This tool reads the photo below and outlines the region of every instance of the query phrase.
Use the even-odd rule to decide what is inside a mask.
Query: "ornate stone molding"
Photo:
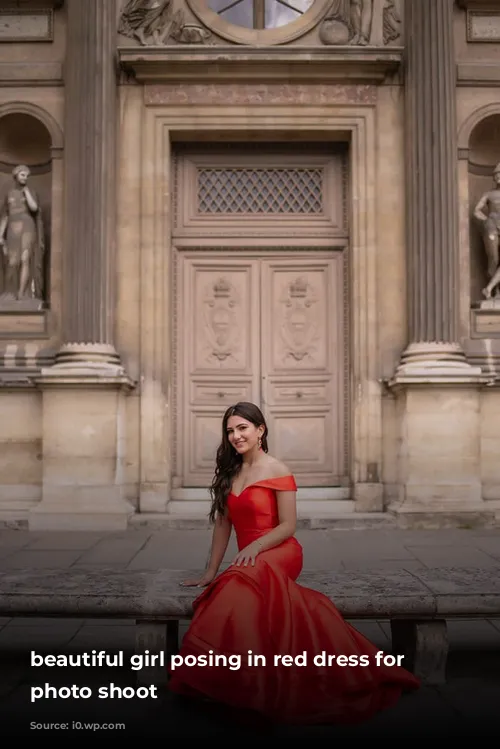
[[[55,387],[72,387],[99,388],[108,387],[126,390],[134,389],[135,384],[127,375],[113,346],[108,344],[86,343],[73,343],[64,345],[57,352],[53,366],[42,368],[40,374],[34,378],[35,385],[42,388]]]
[[[373,85],[359,84],[348,85],[334,84],[310,84],[306,85],[278,83],[253,84],[198,84],[194,83],[180,84],[167,83],[159,85],[153,84],[145,86],[144,101],[146,106],[183,105],[187,104],[198,105],[222,104],[228,106],[240,105],[247,106],[251,105],[262,106],[279,104],[319,106],[338,104],[361,104],[375,106],[377,99],[377,91]]]
[[[188,50],[181,46],[160,49],[152,47],[146,48],[130,47],[118,49],[120,63],[123,69],[133,74],[140,83],[222,81],[305,81],[342,81],[349,84],[353,82],[382,82],[387,76],[397,71],[402,60],[402,50],[398,48],[367,48],[350,47],[346,48],[302,47],[287,48],[281,47],[258,48],[212,47],[193,47]]]

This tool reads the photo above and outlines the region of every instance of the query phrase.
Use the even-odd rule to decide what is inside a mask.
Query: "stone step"
[[[328,500],[314,499],[300,500],[297,501],[297,507],[298,515],[308,516],[312,513],[330,515],[334,513],[343,515],[355,512],[355,505],[354,501],[346,500]],[[206,516],[209,514],[211,504],[210,501],[203,501],[192,498],[188,500],[173,500],[168,503],[168,515],[174,515],[189,516],[193,515]]]
[[[320,530],[324,529],[345,530],[387,529],[397,527],[394,517],[387,513],[355,513],[351,512],[341,513],[311,512],[299,515],[297,527],[302,530]],[[186,530],[209,529],[211,526],[205,514],[194,513],[172,514],[141,513],[130,517],[130,528],[147,528],[153,530],[161,529]]]

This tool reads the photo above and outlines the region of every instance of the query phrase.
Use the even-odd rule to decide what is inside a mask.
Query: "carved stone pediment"
[[[399,46],[401,42],[403,0],[266,0],[234,0],[221,7],[219,0],[123,0],[118,26],[119,46],[166,47],[178,45],[255,46],[262,48],[278,45],[305,46],[376,47]]]
[[[237,0],[229,6],[246,8],[246,14],[230,16],[231,22],[222,17],[224,12],[212,10],[221,6],[213,0],[124,0],[118,26],[118,51],[122,67],[142,82],[194,80],[199,81],[232,79],[265,81],[278,80],[317,80],[380,81],[397,69],[401,60],[402,50],[400,46],[402,20],[399,13],[401,0],[317,0],[274,0],[277,9],[285,8],[287,16],[275,16],[274,20],[265,22],[263,0]]]

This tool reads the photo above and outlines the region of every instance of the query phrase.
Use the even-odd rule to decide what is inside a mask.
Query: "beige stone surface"
[[[346,487],[320,487],[325,493],[311,491],[301,504],[323,514],[380,513],[401,503],[433,513],[471,511],[500,502],[499,438],[500,389],[492,386],[500,361],[494,315],[484,333],[470,313],[481,275],[477,244],[470,227],[471,206],[486,177],[475,173],[500,159],[492,150],[479,150],[474,128],[489,117],[500,116],[497,73],[500,43],[467,43],[466,9],[455,7],[454,30],[458,83],[456,90],[459,265],[457,284],[460,342],[476,366],[487,368],[489,380],[473,375],[468,382],[406,383],[401,391],[387,388],[408,342],[407,319],[406,173],[404,79],[398,63],[403,36],[384,47],[379,2],[371,39],[376,46],[343,48],[321,43],[318,24],[308,16],[286,43],[257,50],[216,36],[214,43],[225,50],[219,65],[214,64],[210,45],[138,49],[136,41],[116,39],[128,70],[120,73],[117,134],[118,149],[116,251],[111,280],[116,286],[114,337],[125,373],[136,386],[128,389],[90,387],[88,380],[46,387],[35,379],[40,366],[49,368],[61,342],[64,253],[64,208],[65,10],[56,9],[53,42],[0,44],[0,129],[3,115],[19,112],[39,118],[51,134],[50,308],[38,319],[2,316],[0,324],[0,522],[27,521],[44,526],[124,527],[131,512],[163,517],[173,508],[182,519],[182,506],[200,515],[203,499],[175,474],[178,449],[195,451],[195,445],[180,444],[178,378],[189,379],[177,356],[178,338],[185,333],[174,312],[178,297],[174,259],[179,237],[175,220],[177,201],[182,200],[188,213],[193,211],[195,192],[182,192],[176,174],[176,151],[184,141],[202,149],[240,142],[242,155],[247,144],[272,140],[307,160],[314,143],[348,142],[346,175],[347,261],[341,301],[347,317],[347,385],[341,398],[347,412],[345,423],[335,422],[331,433],[346,442]],[[193,221],[182,251],[218,252],[229,260],[251,244],[262,263],[280,232],[257,235],[256,227],[237,225],[232,236]],[[279,240],[287,253],[326,251],[331,240],[326,233],[320,240],[286,229]],[[186,20],[197,20],[186,5]],[[285,40],[281,31],[267,35]]]
[[[480,472],[481,460],[481,444],[480,397],[476,387],[431,387],[421,386],[414,389],[410,387],[402,396],[401,414],[400,483],[400,498],[404,504],[421,508],[441,510],[448,506],[453,509],[478,507],[482,499]]]

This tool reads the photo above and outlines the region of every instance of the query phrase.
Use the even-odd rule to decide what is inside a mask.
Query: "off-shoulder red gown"
[[[181,666],[170,672],[169,688],[175,693],[208,697],[234,707],[254,710],[280,722],[317,724],[362,722],[396,703],[404,689],[416,689],[420,682],[402,667],[376,666],[374,658],[377,648],[343,619],[340,613],[325,595],[295,583],[303,564],[302,547],[294,537],[259,555],[254,566],[230,566],[210,583],[195,600],[193,618],[182,644],[180,655],[240,654],[242,665],[237,671],[221,666]],[[247,487],[237,496],[229,494],[228,509],[240,550],[272,529],[279,523],[276,491],[297,490],[293,475],[256,482]],[[369,656],[369,666],[317,666],[313,662],[314,656],[323,652],[328,655]],[[301,655],[307,653],[307,666],[274,666],[274,655]],[[247,665],[248,651],[266,656],[267,667]]]

